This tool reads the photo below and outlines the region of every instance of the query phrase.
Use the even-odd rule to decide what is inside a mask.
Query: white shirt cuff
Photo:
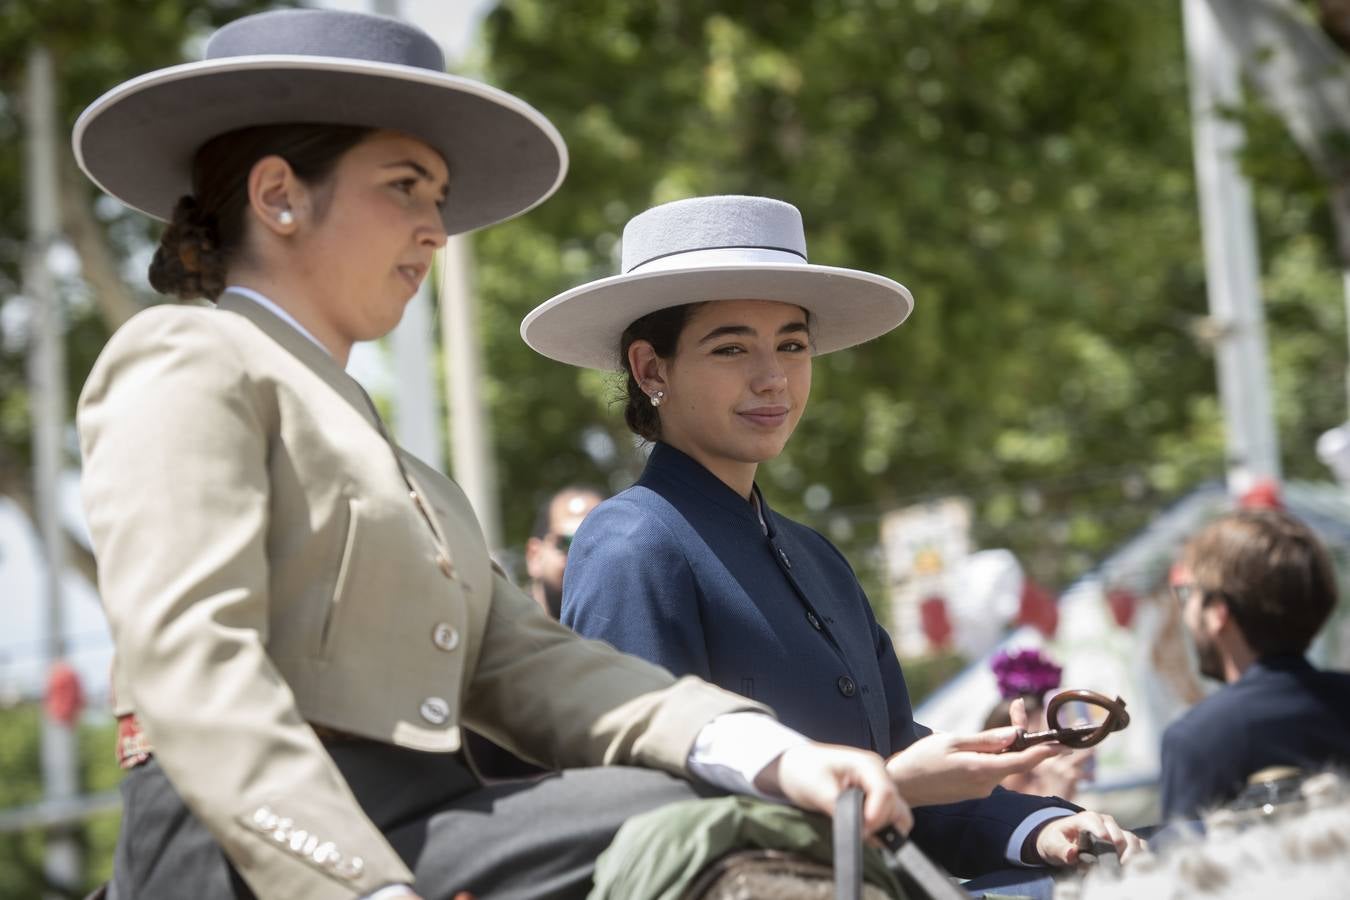
[[[690,773],[708,783],[733,793],[746,794],[768,800],[783,800],[781,796],[769,796],[755,788],[754,782],[757,776],[789,748],[810,741],[804,736],[765,714],[754,712],[735,712],[718,716],[699,730],[687,761]]]
[[[359,900],[394,900],[394,898],[416,896],[415,892],[410,885],[402,884],[396,884],[382,887],[369,894],[365,895]]]
[[[1057,807],[1039,809],[1030,814],[1013,832],[1005,849],[1005,855],[1008,861],[1016,866],[1030,868],[1035,866],[1022,861],[1022,849],[1026,839],[1035,828],[1043,823],[1051,820],[1076,814],[1074,810]]]

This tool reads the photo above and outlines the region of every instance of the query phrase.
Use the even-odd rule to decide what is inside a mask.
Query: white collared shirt
[[[257,303],[282,320],[331,356],[330,351],[292,315],[276,302],[254,289],[238,285],[231,285],[226,288],[227,292],[234,293],[245,297]]]

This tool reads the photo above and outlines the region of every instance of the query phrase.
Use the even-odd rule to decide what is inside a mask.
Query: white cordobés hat
[[[546,357],[572,365],[607,370],[620,370],[619,345],[624,330],[637,319],[664,308],[713,300],[750,299],[779,301],[800,306],[810,314],[813,352],[818,355],[856,345],[886,333],[904,321],[914,306],[907,288],[887,277],[856,270],[809,263],[801,216],[795,206],[775,199],[745,196],[710,196],[672,202],[649,209],[629,220],[622,235],[622,273],[573,288],[546,301],[526,315],[520,333],[528,345]]]
[[[400,131],[424,141],[444,158],[451,174],[443,218],[448,234],[462,233],[516,216],[543,201],[559,187],[568,165],[564,139],[546,117],[519,98],[480,82],[447,74],[440,46],[422,30],[387,17],[329,10],[287,9],[247,16],[222,27],[208,41],[204,60],[153,71],[118,85],[90,104],[77,121],[72,138],[76,157],[83,171],[108,194],[155,218],[168,221],[180,196],[192,193],[192,163],[197,150],[214,137],[248,127],[289,124],[330,124]]]

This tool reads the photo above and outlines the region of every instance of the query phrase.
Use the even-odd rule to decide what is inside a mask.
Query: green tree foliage
[[[109,257],[112,268],[100,274],[105,288],[112,278],[118,290],[131,290],[132,303],[150,302],[141,275],[122,279],[122,267],[155,229],[141,216],[107,200],[96,202],[99,192],[82,177],[75,177],[66,139],[80,110],[106,89],[133,75],[199,55],[188,41],[237,16],[274,4],[256,0],[17,0],[8,0],[0,5],[0,309],[19,294],[26,233],[25,207],[24,84],[26,63],[31,48],[42,42],[54,56],[60,119],[62,188],[73,208],[62,212],[63,225],[69,230],[83,221],[94,225],[83,250],[96,243]],[[31,451],[23,328],[11,327],[0,344],[0,492],[26,506],[30,495]],[[34,705],[0,710],[0,809],[36,802],[42,797],[38,755],[40,710]],[[79,278],[62,281],[63,305],[68,317],[67,350],[70,409],[95,357],[117,321],[109,321],[107,303]],[[27,898],[43,896],[41,833],[0,834],[0,897]],[[88,792],[111,789],[120,774],[112,760],[113,733],[110,725],[90,725],[81,730],[81,785]],[[109,875],[119,816],[112,812],[89,820],[80,831],[86,852],[86,891]],[[89,259],[84,260],[86,277],[91,274]]]
[[[967,0],[680,0],[504,0],[486,26],[490,80],[531,100],[560,126],[572,151],[571,175],[558,195],[537,211],[476,238],[487,378],[508,539],[523,541],[535,502],[558,485],[582,479],[624,487],[641,466],[621,423],[616,379],[560,367],[526,350],[516,329],[526,311],[555,292],[615,270],[618,232],[629,217],[656,202],[711,192],[763,193],[792,201],[803,210],[814,260],[882,272],[910,286],[918,301],[913,320],[886,339],[818,360],[813,402],[797,437],[761,479],[775,505],[825,528],[866,571],[878,512],[893,504],[951,492],[976,500],[981,544],[1015,548],[1039,579],[1059,585],[1188,484],[1222,475],[1222,438],[1209,349],[1178,4],[1173,0],[1066,0],[1041,4]],[[1286,468],[1293,475],[1322,476],[1310,449],[1317,433],[1344,418],[1345,324],[1323,189],[1273,118],[1256,107],[1241,111],[1253,139],[1247,161],[1256,181],[1277,410]],[[0,305],[19,292],[23,239],[22,78],[28,50],[41,40],[55,56],[63,129],[102,90],[140,72],[197,56],[193,43],[215,25],[273,3],[249,0],[9,0],[0,16]],[[21,341],[0,345],[0,491],[10,493],[27,478],[29,428]],[[134,257],[155,228],[72,177],[76,207],[93,212],[123,288],[150,302]],[[0,726],[0,807],[37,798],[35,709],[5,711]],[[102,290],[66,283],[72,395],[115,321]],[[0,840],[0,896],[34,896],[35,836]],[[87,741],[86,786],[108,786],[108,734]],[[114,822],[93,824],[87,840],[105,875]],[[951,660],[937,659],[932,670],[937,681]]]
[[[41,708],[35,703],[0,709],[0,810],[36,804],[42,797],[40,758]],[[43,876],[43,835],[36,831],[0,834],[0,898],[33,898],[43,896],[48,887]],[[114,759],[115,725],[105,719],[80,724],[80,780],[88,792],[100,792],[114,789],[120,779],[120,771]],[[82,896],[110,877],[119,817],[115,811],[97,815],[85,823],[80,832],[80,844],[86,860],[84,882],[78,895]]]
[[[534,213],[478,238],[490,391],[510,533],[523,534],[528,503],[511,503],[589,471],[623,485],[637,467],[614,400],[618,383],[521,353],[516,327],[533,304],[586,279],[615,272],[617,234],[628,217],[654,203],[702,193],[761,193],[790,200],[803,210],[813,260],[887,273],[914,291],[917,311],[904,327],[871,345],[818,359],[811,408],[791,445],[761,477],[772,501],[825,527],[863,565],[878,511],[898,502],[954,491],[976,500],[981,544],[1013,547],[1041,580],[1060,585],[1171,497],[1199,480],[1223,477],[1222,441],[1211,351],[1202,326],[1207,309],[1191,158],[1185,66],[1178,4],[1159,0],[1066,0],[1052,4],[1012,4],[975,0],[853,0],[645,3],[628,0],[506,0],[486,23],[492,79],[536,104],[559,125],[572,151],[572,171],[559,194]],[[1310,445],[1317,432],[1344,418],[1342,322],[1321,197],[1275,122],[1255,122],[1264,154],[1281,168],[1259,188],[1281,433],[1289,471],[1321,476]],[[595,461],[578,435],[603,433],[622,448],[614,462]]]
[[[0,306],[22,291],[21,274],[27,232],[25,199],[24,88],[27,62],[31,49],[41,43],[51,52],[57,79],[62,187],[76,217],[94,227],[89,240],[104,244],[114,267],[93,284],[106,292],[123,273],[120,268],[155,230],[144,217],[100,196],[98,189],[76,173],[67,138],[80,111],[109,87],[146,71],[200,56],[187,42],[240,15],[282,4],[256,0],[6,0],[0,20]],[[30,465],[29,422],[24,363],[26,348],[18,327],[0,348],[0,492],[23,499]],[[63,303],[71,326],[66,350],[70,359],[69,389],[71,406],[96,355],[117,321],[108,321],[106,300],[76,278],[63,283]],[[144,278],[138,274],[116,284],[116,288],[149,303]],[[68,211],[61,217],[68,232],[75,224]],[[87,276],[93,260],[84,261]]]

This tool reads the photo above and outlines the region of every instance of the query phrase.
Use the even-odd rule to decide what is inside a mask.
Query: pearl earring
[[[665,396],[665,392],[661,390],[658,390],[650,396],[650,402],[653,407],[659,407],[663,403]]]
[[[294,216],[290,209],[284,209],[278,213],[277,218],[278,223],[283,226],[291,226],[294,222]]]

